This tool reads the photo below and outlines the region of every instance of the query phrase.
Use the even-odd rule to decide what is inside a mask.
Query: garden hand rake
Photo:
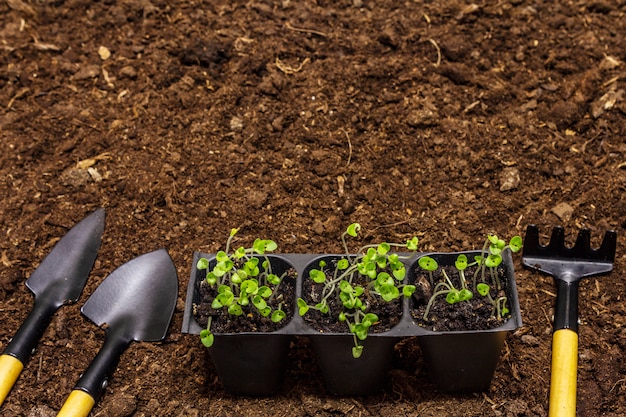
[[[599,249],[590,249],[590,231],[584,228],[579,232],[575,245],[570,248],[565,246],[563,227],[554,227],[549,244],[545,246],[539,244],[538,228],[534,225],[528,225],[525,238],[522,261],[525,267],[551,275],[555,280],[557,291],[553,333],[549,413],[549,417],[574,417],[576,413],[576,389],[578,349],[578,282],[585,277],[606,274],[612,270],[615,256],[617,235],[615,231],[607,231]]]

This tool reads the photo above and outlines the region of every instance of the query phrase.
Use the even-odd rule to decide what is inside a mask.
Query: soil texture
[[[510,318],[511,296],[508,284],[506,269],[501,266],[494,268],[499,277],[497,281],[493,277],[488,269],[483,275],[482,269],[474,265],[468,267],[463,270],[463,282],[458,269],[454,266],[448,265],[438,265],[437,269],[432,272],[432,279],[429,272],[414,264],[413,278],[416,285],[416,291],[411,299],[411,314],[415,322],[421,326],[433,331],[448,331],[487,330],[501,326]],[[479,287],[482,283],[487,285],[485,294],[479,293]]]
[[[419,348],[411,338],[399,344],[384,392],[363,398],[338,398],[326,394],[306,339],[297,340],[289,354],[287,379],[279,394],[268,398],[242,398],[226,394],[199,337],[180,333],[193,252],[216,253],[233,227],[241,228],[237,237],[247,246],[257,237],[275,240],[281,253],[343,253],[338,237],[351,222],[362,224],[361,243],[403,241],[417,234],[422,252],[480,249],[488,232],[503,236],[524,235],[527,224],[536,224],[546,244],[553,225],[562,225],[572,245],[580,228],[590,228],[595,248],[608,228],[619,232],[614,272],[581,281],[579,295],[578,416],[626,416],[626,284],[622,277],[626,262],[626,2],[622,0],[510,0],[479,2],[468,0],[212,0],[4,0],[0,4],[0,351],[4,348],[31,310],[34,298],[24,283],[54,245],[76,223],[99,206],[107,209],[106,227],[99,255],[79,302],[59,309],[0,412],[4,416],[54,416],[80,376],[103,344],[105,333],[80,314],[80,307],[110,272],[134,257],[165,246],[175,262],[180,282],[178,303],[166,340],[158,343],[132,343],[124,354],[92,416],[447,416],[452,415],[515,417],[548,415],[554,279],[522,268],[520,255],[513,256],[524,325],[508,337],[489,391],[468,395],[447,395],[437,391],[423,365]]]

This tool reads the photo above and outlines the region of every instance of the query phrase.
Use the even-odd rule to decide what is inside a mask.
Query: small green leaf
[[[214,309],[219,309],[223,307],[222,303],[217,299],[219,298],[214,298],[211,304],[211,307]]]
[[[380,287],[379,287],[378,291],[380,292],[381,296],[385,301],[389,302],[399,297],[399,292],[398,288],[393,285],[384,285]]]
[[[355,346],[352,348],[352,352],[353,358],[357,359],[360,358],[363,352],[363,346],[359,345],[357,346]]]
[[[418,242],[419,242],[418,238],[414,236],[411,239],[407,240],[406,246],[409,251],[416,251],[418,247]]]
[[[345,280],[341,280],[339,284],[339,288],[342,293],[353,294],[354,291],[353,288],[349,282]]]
[[[502,257],[499,255],[497,255],[492,254],[487,257],[485,261],[485,265],[490,268],[492,268],[496,267],[500,265],[502,261]]]
[[[231,275],[230,279],[233,284],[237,284],[237,285],[241,284],[243,280],[241,276],[237,273]],[[247,277],[247,274],[246,275]]]
[[[361,229],[361,225],[358,223],[353,223],[349,225],[346,231],[347,234],[353,237],[356,237],[358,233]]]
[[[406,275],[406,269],[403,264],[400,264],[400,265],[392,270],[392,273],[394,277],[397,281],[403,281]]]
[[[238,231],[238,229],[236,228],[232,228],[229,235],[231,238],[235,236]]]
[[[377,315],[373,313],[366,313],[363,319],[364,321],[367,320],[370,324],[370,326],[375,323],[378,322],[379,319]]]
[[[364,326],[361,322],[360,324],[356,324],[353,329],[353,332],[359,340],[364,340],[367,338],[368,334],[369,326]]]
[[[212,286],[216,285],[217,281],[217,278],[214,273],[210,272],[208,274],[207,272],[206,280],[208,284]]]
[[[252,300],[254,306],[260,311],[265,310],[263,309],[267,308],[267,304],[265,300],[259,295],[255,295]]]
[[[233,268],[233,264],[231,260],[227,260],[225,261],[221,261],[216,264],[212,271],[217,277],[221,277],[223,276]]]
[[[234,253],[235,258],[240,259],[244,257],[246,253],[244,247],[239,247]]]
[[[264,241],[265,247],[265,251],[269,252],[273,251],[277,249],[277,244],[275,241],[271,240],[266,240]]]
[[[344,312],[340,312],[338,316],[338,321],[342,322],[346,321],[347,318]]]
[[[509,245],[509,247],[512,252],[517,252],[521,249],[523,245],[523,241],[521,237],[522,236],[515,236],[510,240]]]
[[[204,329],[200,331],[200,336],[202,344],[206,347],[209,348],[214,344],[214,335],[209,331],[210,330]]]
[[[241,269],[240,269],[236,271],[236,274],[241,281],[246,280],[246,279],[248,276],[247,272],[245,270]]]
[[[464,288],[459,291],[459,301],[465,301],[469,300],[473,298],[473,293],[468,289]]]
[[[227,253],[223,251],[218,251],[216,254],[216,260],[219,262],[225,262],[229,260],[229,257]]]
[[[281,283],[280,277],[274,274],[268,274],[267,279],[268,282],[273,285],[277,285]]]
[[[384,241],[377,246],[377,253],[384,256],[385,255],[389,252],[390,248],[390,245]]]
[[[462,271],[467,268],[468,264],[467,260],[467,256],[463,254],[459,254],[455,262],[455,267],[460,271]]]
[[[366,275],[371,279],[375,279],[377,275],[377,267],[376,263],[372,262],[368,262],[365,266]]]
[[[258,290],[257,294],[264,298],[268,298],[272,295],[272,291],[269,287],[265,286],[262,286],[258,288]]]
[[[259,291],[258,282],[256,279],[247,279],[241,283],[240,287],[240,291],[249,294],[255,294]]]
[[[393,278],[386,272],[383,272],[379,273],[376,279],[376,284],[379,285],[391,285],[393,286],[395,284]]]
[[[220,285],[218,288],[218,293],[220,294],[224,293],[228,293],[232,294],[232,292],[231,288],[227,285]]]
[[[454,289],[451,289],[446,296],[446,301],[450,304],[454,304],[460,301],[460,293],[458,290]]]
[[[260,314],[264,317],[268,317],[270,315],[271,311],[271,307],[267,306],[265,308],[261,309],[259,309]]]
[[[407,285],[402,288],[403,294],[405,297],[409,297],[415,292],[416,288],[416,286],[414,285]]]
[[[241,308],[239,304],[233,303],[235,304],[231,304],[228,309],[228,313],[232,315],[239,316],[243,314],[243,310]]]
[[[277,323],[281,321],[286,317],[286,313],[282,310],[276,310],[272,313],[271,318],[272,322]]]
[[[337,263],[337,269],[340,270],[344,270],[348,268],[349,266],[349,261],[346,259],[340,259]]]
[[[306,303],[302,298],[298,298],[297,302],[298,310],[300,316],[303,316],[308,312],[309,308],[309,307]]]
[[[479,283],[476,287],[476,289],[481,296],[485,296],[489,293],[490,289],[489,285],[485,283]]]
[[[208,268],[209,262],[206,258],[200,258],[197,263],[195,267],[199,270],[205,270]]]
[[[354,308],[355,307],[355,303],[357,299],[353,297],[351,293],[347,292],[341,292],[339,295],[340,300],[345,308],[350,309]]]
[[[424,256],[418,259],[418,265],[423,269],[427,271],[435,271],[438,267],[438,265],[436,261],[432,258],[428,256]]]
[[[312,269],[309,273],[309,277],[316,283],[320,284],[322,283],[326,280],[326,276],[324,272],[320,270],[314,269]]]
[[[229,306],[233,304],[234,300],[234,295],[230,292],[226,292],[217,295],[214,301],[214,303],[216,299],[222,306]]]

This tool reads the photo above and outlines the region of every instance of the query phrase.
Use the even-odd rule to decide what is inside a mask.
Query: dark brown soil
[[[554,289],[553,279],[522,269],[519,255],[515,262],[524,327],[508,337],[489,392],[464,396],[442,395],[429,381],[418,347],[411,339],[400,344],[385,392],[368,398],[334,398],[325,393],[307,343],[295,344],[284,389],[272,398],[246,399],[226,395],[198,337],[180,333],[193,251],[216,252],[232,227],[241,227],[240,238],[271,237],[285,253],[341,253],[338,236],[351,221],[363,225],[363,242],[400,241],[418,233],[421,251],[479,249],[487,232],[510,236],[524,233],[527,224],[536,223],[547,241],[552,224],[564,225],[571,243],[580,228],[589,226],[596,246],[607,228],[619,232],[615,270],[611,275],[581,281],[578,398],[578,416],[626,416],[626,306],[624,302],[626,183],[626,4],[625,0],[505,1],[260,0],[170,1],[158,0],[8,0],[0,3],[0,327],[0,349],[4,348],[32,308],[33,297],[23,283],[67,229],[97,207],[107,208],[107,224],[100,254],[79,303],[59,310],[0,412],[3,416],[52,416],[58,410],[81,373],[102,345],[104,333],[80,315],[80,306],[110,272],[135,256],[166,246],[177,267],[180,281],[179,302],[164,343],[133,343],[125,353],[93,416],[449,416],[452,409],[471,416],[547,416]]]
[[[459,290],[463,288],[459,273],[453,266],[441,265],[433,273],[433,280],[431,284],[429,274],[416,265],[414,275],[418,290],[413,294],[410,312],[415,322],[421,326],[433,331],[487,330],[500,326],[510,318],[510,313],[499,315],[493,301],[503,297],[511,299],[506,279],[502,278],[499,290],[490,279],[485,280],[490,284],[489,297],[478,294],[475,284],[482,283],[480,272],[477,267],[471,266],[466,269],[467,287],[472,293],[472,298],[454,303],[446,302],[446,293],[434,297],[425,320],[424,316],[428,305],[434,294],[434,290],[438,283],[448,281],[443,277],[443,270],[455,289]],[[500,267],[498,273],[500,277],[505,277],[506,271]],[[475,282],[474,278],[475,270],[478,274]],[[512,306],[509,301],[507,308]]]

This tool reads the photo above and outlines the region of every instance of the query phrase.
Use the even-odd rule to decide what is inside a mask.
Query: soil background
[[[194,251],[213,252],[223,247],[231,227],[240,227],[239,240],[249,245],[257,236],[274,239],[283,253],[341,253],[340,234],[351,221],[363,225],[362,242],[401,241],[417,233],[422,251],[480,248],[487,231],[510,237],[537,223],[546,242],[552,225],[563,225],[572,244],[579,229],[589,227],[596,247],[606,229],[618,230],[618,250],[613,274],[581,282],[578,416],[626,416],[626,308],[624,304],[626,148],[626,1],[493,1],[255,0],[173,1],[155,0],[2,0],[0,10],[0,349],[8,342],[32,307],[33,297],[23,283],[69,228],[99,206],[107,209],[106,229],[99,256],[79,303],[60,308],[0,412],[4,416],[53,416],[102,344],[105,334],[80,314],[80,306],[110,272],[133,257],[166,246],[176,265],[180,280],[179,301],[168,336],[163,343],[133,343],[125,354],[93,416],[547,416],[552,312],[555,300],[553,279],[521,269],[521,256],[515,258],[524,326],[508,338],[489,392],[467,395],[441,395],[430,382],[414,340],[400,343],[385,392],[367,398],[335,398],[326,394],[305,339],[293,345],[285,387],[274,398],[238,398],[225,393],[197,336],[181,334],[184,299]]]

